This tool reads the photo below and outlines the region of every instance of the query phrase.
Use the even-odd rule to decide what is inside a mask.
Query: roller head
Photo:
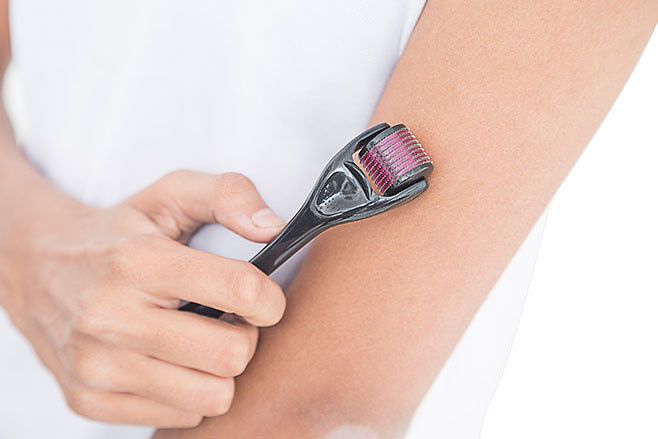
[[[432,161],[414,135],[405,125],[400,124],[386,129],[371,140],[358,152],[359,161],[371,184],[377,193],[386,196],[394,195],[422,178],[426,178],[434,169]]]

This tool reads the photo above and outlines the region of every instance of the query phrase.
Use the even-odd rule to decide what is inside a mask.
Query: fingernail
[[[266,208],[259,211],[252,215],[252,221],[257,227],[264,228],[273,228],[283,226],[286,222],[285,220],[276,214],[270,209]]]

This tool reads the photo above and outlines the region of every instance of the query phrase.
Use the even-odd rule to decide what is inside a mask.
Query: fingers
[[[121,349],[104,346],[100,342],[91,340],[86,343],[87,353],[68,356],[65,360],[66,367],[81,385],[99,391],[118,393],[130,393],[180,410],[185,413],[192,413],[207,416],[218,416],[226,413],[230,408],[234,393],[234,381],[232,377],[221,377],[168,363],[143,355]]]
[[[185,313],[172,309],[164,309],[154,305],[135,300],[132,307],[120,307],[107,300],[103,303],[100,298],[98,303],[73,321],[65,342],[59,349],[65,352],[67,356],[73,357],[72,363],[85,362],[93,351],[85,346],[85,336],[102,341],[106,344],[157,358],[163,361],[200,370],[217,376],[232,377],[241,374],[252,357],[256,348],[258,336],[257,328],[243,321],[232,323],[223,320],[211,319],[190,313]],[[118,292],[115,294],[131,294],[131,292]]]
[[[235,387],[233,378],[218,377],[188,368],[174,366],[151,358],[140,357],[129,363],[132,371],[142,371],[141,375],[124,375],[122,386],[127,391],[178,409],[184,412],[200,414],[207,417],[213,417],[223,415],[229,411],[234,395]]]
[[[225,312],[238,314],[243,317],[250,323],[257,326],[271,326],[280,320],[285,310],[286,302],[284,294],[279,285],[250,263],[221,257],[187,247],[179,243],[164,238],[158,239],[153,238],[132,243],[124,242],[113,257],[113,276],[129,281],[133,287],[158,297],[161,303],[177,303],[178,299],[199,303]],[[92,305],[105,298],[109,292],[103,291],[96,297],[89,299]]]
[[[155,309],[150,312],[144,312],[139,326],[135,326],[132,332],[120,342],[123,347],[169,363],[199,370],[219,377],[236,377],[244,371],[255,352],[258,338],[258,329],[244,322],[230,323],[222,320],[210,319],[190,313],[183,313],[175,310]],[[115,341],[104,339],[101,334],[100,339],[109,342]]]
[[[70,408],[78,414],[90,419],[103,422],[152,426],[162,428],[190,428],[199,424],[203,418],[201,414],[186,412],[177,408],[141,397],[135,394],[100,391],[86,387],[76,383],[65,390],[65,397]]]
[[[285,226],[285,221],[270,210],[251,181],[243,175],[237,173],[213,174],[191,171],[176,171],[165,176],[149,187],[128,200],[130,204],[147,214],[162,226],[175,240],[181,235],[190,235],[202,223],[219,223],[231,230],[248,239],[259,242],[268,242]]]
[[[196,416],[219,416],[229,411],[234,395],[234,377],[242,373],[253,356],[256,348],[258,329],[237,318],[227,321],[209,319],[172,310],[157,309],[157,320],[143,322],[142,331],[132,324],[129,337],[118,340],[115,333],[110,337],[84,335],[74,330],[68,343],[58,349],[61,360],[56,367],[58,376],[62,376],[67,400],[72,409],[83,416],[102,421],[154,425],[162,427],[195,425]],[[133,395],[140,398],[119,398],[120,395]],[[161,332],[152,329],[169,329]],[[178,321],[177,317],[189,317]],[[139,414],[130,411],[139,410]]]
[[[161,428],[189,428],[198,425],[204,417],[199,413],[186,411],[176,407],[134,395],[101,391],[88,387],[76,380],[69,373],[45,335],[36,331],[30,334],[30,340],[44,365],[52,372],[63,391],[67,403],[72,410],[82,416],[104,422],[153,426]]]
[[[252,264],[243,261],[221,258],[221,265],[218,256],[208,254],[194,249],[184,248],[179,253],[170,253],[171,263],[167,264],[170,269],[168,275],[159,278],[165,280],[160,291],[164,294],[173,295],[180,299],[201,304],[230,313],[234,313],[244,317],[246,321],[256,326],[271,326],[279,322],[285,312],[286,300],[281,287]],[[151,285],[155,286],[157,279],[151,279]],[[180,257],[186,262],[181,263]]]

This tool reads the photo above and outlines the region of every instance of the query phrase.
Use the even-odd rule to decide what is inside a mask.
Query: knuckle
[[[73,370],[75,374],[80,380],[82,382],[88,385],[95,381],[96,381],[95,372],[95,365],[91,359],[87,356],[80,356],[72,363]]]
[[[71,326],[81,333],[91,335],[99,334],[103,332],[104,326],[102,323],[102,317],[95,306],[84,303],[80,308],[77,313],[73,316]]]
[[[156,184],[159,184],[168,187],[171,185],[175,185],[179,183],[188,179],[194,172],[190,170],[182,169],[178,169],[180,170],[175,170],[167,173],[160,178]]]
[[[107,389],[111,388],[111,376],[109,372],[109,368],[107,362],[99,361],[97,355],[89,350],[80,348],[76,348],[69,358],[70,366],[74,375],[84,384],[94,388]]]
[[[97,412],[98,408],[94,402],[92,392],[78,386],[73,389],[71,389],[67,392],[65,397],[67,404],[72,411],[81,416],[89,418],[93,418],[97,417]]]
[[[240,265],[240,268],[234,271],[233,286],[232,291],[235,296],[236,302],[240,308],[240,311],[250,314],[258,311],[263,299],[263,295],[265,284],[264,276],[257,268],[250,264],[245,263]]]
[[[229,410],[232,404],[234,398],[235,388],[235,383],[233,379],[224,379],[219,384],[218,389],[215,389],[215,393],[212,397],[211,406],[207,409],[207,413],[204,413],[205,416],[218,416],[226,414]]]
[[[220,198],[232,198],[242,193],[255,190],[255,187],[251,180],[243,174],[239,173],[231,172],[218,175],[215,181],[215,188],[214,186],[215,195]]]
[[[72,347],[68,351],[67,357],[70,368],[73,373],[78,377],[86,374],[87,365],[88,361],[88,356],[85,350],[78,346]]]
[[[131,263],[130,265],[129,260],[133,254],[133,243],[126,239],[121,240],[109,246],[106,253],[109,272],[112,277],[117,277],[124,278],[130,271]]]
[[[106,299],[100,299],[95,304],[82,306],[78,309],[76,314],[72,316],[70,326],[76,332],[90,336],[95,339],[101,340],[113,344],[119,344],[128,337],[135,336],[129,332],[134,332],[133,325],[129,324],[130,319],[126,319],[126,313],[114,312],[108,304]]]
[[[236,331],[227,338],[225,348],[222,357],[222,368],[225,374],[227,374],[232,377],[242,374],[246,368],[251,358],[252,348],[252,340],[249,335],[242,331]]]
[[[214,379],[212,382],[203,382],[201,386],[191,402],[192,406],[191,411],[207,417],[215,417],[226,413],[232,402],[234,395],[234,379],[222,377]]]
[[[77,390],[67,393],[66,400],[67,404],[72,411],[81,416],[85,416],[86,410],[86,405],[84,402],[85,398],[81,395],[81,391]]]
[[[131,278],[135,272],[139,272],[141,266],[140,262],[147,262],[148,258],[140,258],[145,246],[144,237],[134,236],[129,236],[121,239],[108,246],[106,254],[110,273],[112,277],[125,278]]]

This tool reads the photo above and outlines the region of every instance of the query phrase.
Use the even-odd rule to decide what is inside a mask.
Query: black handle
[[[249,261],[266,274],[269,275],[315,237],[324,229],[322,221],[307,208],[302,208],[281,232]]]

